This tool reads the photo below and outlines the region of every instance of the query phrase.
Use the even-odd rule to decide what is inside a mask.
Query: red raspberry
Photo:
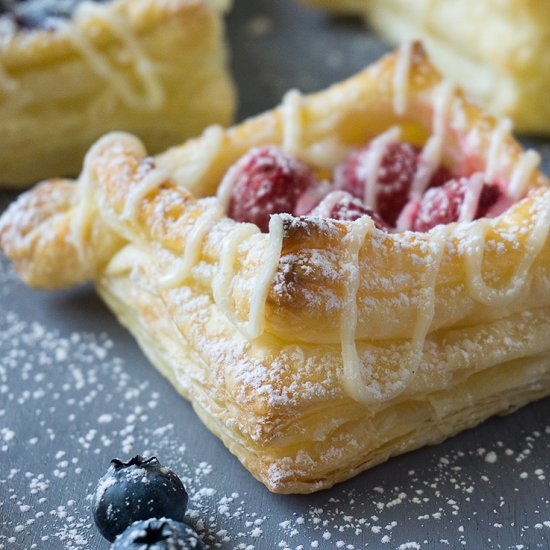
[[[484,184],[482,191],[480,195],[478,206],[474,219],[485,217],[490,209],[494,206],[501,197],[502,193],[497,185],[493,184]]]
[[[416,210],[412,215],[412,230],[423,232],[430,230],[437,225],[446,224],[458,221],[461,207],[465,197],[466,188],[469,181],[467,177],[459,180],[452,180],[440,187],[432,188],[428,190],[418,202]],[[479,199],[474,219],[482,218],[499,198],[501,193],[497,185],[484,184]]]
[[[378,171],[377,184],[376,211],[387,224],[394,226],[399,214],[409,199],[409,193],[417,168],[419,150],[408,143],[390,143],[387,148]],[[370,144],[351,154],[345,162],[336,169],[334,177],[337,187],[349,192],[356,197],[363,200],[367,176],[365,170],[368,154],[371,146]]]
[[[347,192],[343,191],[333,191],[326,196],[308,215],[310,216],[328,218],[344,221],[353,221],[363,216],[368,215],[373,219],[377,228],[382,229],[388,229],[387,224],[375,213],[371,210],[366,208],[361,201]]]
[[[255,223],[263,232],[267,232],[271,214],[282,213],[294,214],[297,199],[314,183],[314,177],[309,168],[302,162],[290,156],[274,146],[267,146],[250,150],[247,154],[242,157],[231,167],[227,177],[232,179],[232,188],[228,208],[228,216],[237,221]]]
[[[452,173],[449,169],[442,165],[441,164],[431,177],[428,188],[437,187],[441,186],[453,179]]]

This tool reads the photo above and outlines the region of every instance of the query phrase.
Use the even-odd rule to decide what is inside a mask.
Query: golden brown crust
[[[103,219],[94,216],[87,230],[87,240],[94,253],[93,261],[86,261],[76,239],[72,225],[77,190],[73,182],[66,180],[51,180],[37,185],[31,193],[25,193],[7,209],[0,220],[0,247],[13,262],[20,275],[28,285],[39,288],[51,289],[66,288],[93,279],[124,243],[122,239],[114,233],[105,229]]]
[[[493,113],[512,118],[519,130],[536,134],[550,134],[550,107],[547,99],[548,81],[550,77],[550,41],[546,24],[550,17],[549,3],[535,0],[512,0],[501,2],[497,0],[449,2],[442,0],[327,0],[302,0],[306,3],[336,12],[356,13],[363,16],[375,30],[391,43],[397,44],[405,40],[420,39],[426,46],[436,66],[449,78],[461,85],[466,91],[479,100]]]
[[[47,176],[77,174],[88,147],[105,132],[120,129],[137,133],[151,151],[156,152],[197,133],[210,124],[230,122],[234,108],[234,92],[225,67],[226,59],[221,18],[206,0],[116,0],[109,3],[78,9],[74,18],[54,31],[38,30],[20,32],[5,40],[0,51],[0,117],[3,127],[0,145],[4,153],[0,158],[0,185],[14,187],[27,185]],[[200,97],[201,101],[190,101],[188,97]]]
[[[258,479],[272,491],[282,493],[307,493],[329,487],[395,455],[431,443],[436,443],[497,413],[511,411],[525,403],[547,395],[550,390],[546,328],[550,317],[549,308],[528,312],[488,325],[475,326],[428,339],[425,362],[413,387],[397,397],[367,407],[350,399],[342,388],[342,376],[338,346],[310,346],[265,340],[244,347],[242,336],[220,317],[213,304],[187,287],[176,289],[162,299],[152,290],[156,287],[147,274],[150,257],[131,245],[121,253],[114,269],[99,280],[98,290],[107,303],[135,336],[151,361],[193,405],[202,420]],[[391,344],[386,351],[398,354],[398,346]],[[527,329],[520,337],[522,322]],[[140,282],[136,281],[136,271],[141,274]],[[124,263],[131,276],[121,268]],[[378,383],[373,373],[371,383]]]
[[[163,0],[152,2],[145,0],[130,1],[126,0],[116,0],[111,2],[109,7],[119,16],[124,18],[135,33],[146,34],[159,25],[165,25],[175,18],[180,24],[196,26],[204,31],[212,31],[209,27],[204,27],[208,11],[204,2],[200,0],[179,0],[175,2]],[[5,68],[20,71],[33,67],[66,59],[69,53],[75,57],[79,54],[69,36],[63,29],[55,30],[46,30],[38,28],[32,31],[26,31],[15,34],[4,46],[0,52],[0,58]],[[112,46],[117,40],[107,22],[100,18],[88,18],[84,19],[75,19],[72,24],[93,35],[95,45],[102,48]]]
[[[77,185],[49,182],[25,195],[0,219],[0,245],[26,281],[36,286],[65,286],[93,277],[101,295],[136,336],[150,359],[190,401],[206,424],[271,491],[308,492],[327,487],[393,455],[443,439],[498,412],[504,412],[550,392],[548,321],[550,317],[550,273],[548,241],[550,202],[547,180],[530,164],[531,160],[497,122],[443,84],[419,45],[413,45],[410,70],[405,73],[406,107],[402,115],[394,114],[400,54],[394,54],[355,77],[328,90],[283,106],[228,130],[210,129],[201,137],[151,159],[140,141],[126,134],[107,135],[90,150]],[[293,145],[293,153],[319,170],[393,124],[400,124],[406,139],[420,146],[429,136],[443,94],[450,99],[444,120],[443,161],[457,170],[483,171],[492,162],[494,177],[509,185],[508,191],[522,200],[496,218],[440,226],[427,233],[387,233],[376,229],[368,217],[352,222],[274,215],[268,234],[224,216],[218,199],[211,196],[228,167],[249,148],[260,144]],[[112,249],[97,246],[110,241]]]

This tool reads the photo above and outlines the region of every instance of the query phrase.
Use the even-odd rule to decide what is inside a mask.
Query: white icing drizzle
[[[250,339],[254,339],[260,336],[264,332],[265,316],[265,307],[270,285],[272,282],[278,267],[282,249],[283,237],[283,221],[280,215],[275,214],[271,216],[269,224],[269,247],[266,259],[258,278],[251,297],[249,319],[246,327],[240,327],[242,332]]]
[[[241,169],[241,162],[236,162],[226,172],[219,185],[217,191],[216,196],[223,209],[227,212],[229,205],[233,188],[236,182],[236,179]]]
[[[469,179],[465,189],[465,195],[459,211],[458,222],[469,222],[473,220],[479,204],[480,197],[484,183],[484,175],[481,173],[476,173]]]
[[[85,157],[82,171],[78,181],[77,192],[75,198],[75,203],[74,213],[71,224],[71,235],[79,254],[80,260],[84,263],[88,263],[86,240],[85,235],[89,225],[95,205],[93,198],[94,192],[93,188],[94,182],[91,177],[92,171],[92,167],[96,160],[97,156],[107,149],[117,144],[127,143],[134,147],[139,148],[141,154],[145,155],[145,150],[142,143],[135,137],[130,134],[122,132],[111,132],[98,140],[89,150]]]
[[[197,187],[217,156],[218,156],[221,150],[224,138],[224,131],[222,127],[218,125],[213,125],[205,129],[199,141],[201,145],[193,151],[193,156],[185,161],[181,167],[177,170],[175,178],[179,184],[191,190]]]
[[[330,135],[324,138],[319,138],[307,146],[303,142],[303,117],[302,113],[303,101],[302,93],[295,89],[291,89],[284,95],[281,107],[282,125],[282,149],[290,155],[298,156],[304,161],[321,168],[332,169],[349,155],[352,148],[342,143],[338,137]]]
[[[521,156],[515,167],[509,182],[508,193],[511,198],[517,201],[523,197],[527,189],[531,175],[538,166],[541,159],[539,153],[533,150],[526,150]]]
[[[506,118],[501,119],[491,134],[489,150],[485,173],[485,180],[490,184],[496,175],[498,167],[499,157],[504,140],[512,131],[512,124],[511,120]]]
[[[470,295],[479,302],[492,307],[504,307],[513,301],[525,287],[524,283],[531,267],[547,240],[550,226],[550,191],[541,198],[542,207],[533,217],[536,221],[534,226],[524,245],[524,253],[521,261],[507,285],[500,289],[492,288],[485,283],[482,276],[482,266],[484,254],[485,236],[490,227],[490,219],[481,219],[469,225],[467,237],[471,241],[467,247],[465,255],[466,279]]]
[[[404,115],[407,107],[408,81],[411,63],[412,51],[412,42],[408,41],[401,44],[395,67],[393,82],[393,107],[395,114],[400,116]]]
[[[126,220],[132,220],[136,214],[138,206],[147,195],[152,191],[158,188],[161,184],[170,179],[168,175],[164,171],[157,169],[152,169],[143,179],[142,181],[131,189],[128,194],[125,203],[124,208],[121,215],[121,219]]]
[[[365,402],[370,400],[369,388],[365,383],[362,372],[362,361],[358,354],[356,344],[356,331],[358,319],[357,296],[360,283],[360,265],[359,254],[367,234],[374,229],[374,223],[371,218],[366,216],[358,219],[350,224],[350,230],[343,242],[347,240],[346,252],[348,256],[346,293],[340,320],[340,334],[343,369],[343,381],[346,392],[355,400],[359,402]]]
[[[76,9],[73,23],[63,22],[62,26],[75,47],[82,55],[96,74],[109,83],[113,91],[118,95],[129,105],[136,108],[155,109],[162,105],[164,98],[164,91],[157,73],[156,68],[144,51],[130,25],[109,6],[90,2],[83,2]],[[114,36],[118,38],[124,46],[126,52],[131,56],[142,90],[135,90],[129,79],[118,69],[110,64],[106,56],[95,47],[92,39],[77,24],[78,20],[93,17],[100,19],[109,27]]]
[[[418,309],[413,333],[410,343],[410,352],[407,360],[403,366],[399,383],[389,387],[381,394],[378,388],[372,388],[364,381],[362,373],[362,362],[357,352],[355,337],[358,317],[357,302],[357,294],[360,282],[359,252],[367,232],[373,229],[374,224],[367,225],[359,224],[366,218],[361,218],[353,224],[357,224],[347,251],[349,255],[354,257],[354,262],[348,279],[346,300],[342,309],[341,326],[341,335],[342,355],[344,367],[344,386],[349,395],[355,400],[366,405],[382,398],[388,399],[401,392],[406,386],[421,362],[424,344],[435,314],[436,296],[436,282],[446,244],[449,226],[440,226],[431,231],[434,252],[425,264],[428,270],[427,277],[417,297]]]
[[[238,223],[234,229],[224,238],[218,268],[213,281],[213,294],[216,304],[233,324],[243,330],[244,324],[238,320],[231,305],[231,284],[234,274],[234,267],[237,248],[243,241],[255,234],[259,233],[259,228],[254,224]]]
[[[443,225],[432,229],[431,233],[432,247],[435,243],[435,252],[426,264],[428,268],[428,280],[423,283],[423,287],[418,298],[418,313],[415,324],[411,345],[411,349],[412,360],[410,365],[409,374],[412,375],[412,371],[416,368],[420,360],[426,337],[428,333],[435,314],[436,294],[436,284],[444,251],[446,247],[447,238],[451,227]]]
[[[384,398],[390,398],[404,390],[421,364],[425,342],[434,318],[437,297],[436,288],[437,278],[445,249],[450,226],[438,226],[431,231],[432,246],[436,246],[433,254],[425,264],[428,269],[427,280],[422,282],[422,286],[416,298],[418,306],[414,329],[410,346],[410,352],[401,373],[400,383],[392,385],[391,392],[385,391]]]
[[[358,175],[365,180],[364,197],[364,201],[367,207],[376,210],[377,206],[378,174],[382,160],[387,149],[390,144],[399,140],[401,133],[401,128],[394,126],[371,141],[369,148],[365,156],[365,161],[359,168],[360,173]]]
[[[297,155],[300,149],[301,138],[302,130],[301,119],[302,97],[300,92],[295,89],[291,89],[284,96],[281,108],[283,128],[282,147],[287,153]]]
[[[220,257],[220,262],[212,286],[214,300],[227,317],[241,332],[247,338],[253,340],[263,334],[265,321],[265,306],[270,286],[278,266],[283,244],[283,221],[281,216],[274,214],[269,221],[269,246],[265,260],[254,286],[250,300],[250,307],[248,321],[243,322],[235,315],[231,303],[231,284],[234,274],[235,255],[238,247],[242,242],[260,231],[257,225],[248,223],[239,223],[224,240]]]
[[[421,161],[412,185],[409,198],[414,199],[420,198],[428,185],[431,177],[441,162],[441,158],[444,142],[446,121],[454,96],[455,86],[448,81],[443,81],[438,88],[436,94],[432,128],[433,134],[427,141],[421,153],[420,158]]]
[[[202,244],[204,239],[216,221],[223,217],[223,212],[217,201],[213,206],[207,209],[199,216],[185,242],[185,248],[182,260],[177,262],[175,268],[169,273],[163,276],[159,280],[159,284],[161,288],[168,289],[179,285],[189,277],[192,269],[197,263],[200,257]]]

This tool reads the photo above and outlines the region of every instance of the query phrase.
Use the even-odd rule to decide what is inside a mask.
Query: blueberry
[[[16,15],[15,19],[20,29],[41,29],[53,30],[56,23],[55,18],[49,15],[47,11],[43,10],[37,10],[30,12]]]
[[[135,522],[117,537],[110,550],[132,549],[137,550],[204,550],[204,546],[198,536],[191,527],[184,523],[171,520],[171,519],[162,518]]]
[[[188,502],[188,495],[181,481],[175,473],[161,465],[156,457],[145,459],[138,455],[126,463],[118,459],[113,459],[107,473],[99,480],[92,506],[95,523],[103,536],[111,542],[130,525],[136,521],[157,517],[164,517],[183,522]]]
[[[53,30],[58,27],[61,19],[71,18],[77,5],[83,0],[69,0],[59,1],[52,0],[48,1],[42,0],[0,0],[0,16],[9,15],[11,20],[15,22],[19,29],[27,29],[25,30],[38,29]],[[92,0],[98,3],[105,3],[111,0]]]

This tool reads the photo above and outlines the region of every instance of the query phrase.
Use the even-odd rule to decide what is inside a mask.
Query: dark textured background
[[[399,457],[329,491],[309,496],[274,496],[250,476],[216,438],[203,427],[190,407],[146,361],[131,337],[120,326],[88,287],[65,293],[42,293],[22,287],[3,258],[0,262],[0,549],[109,548],[90,523],[88,494],[112,457],[151,451],[183,477],[192,495],[189,518],[213,547],[247,549],[308,548],[508,548],[517,550],[550,547],[550,494],[547,476],[550,457],[550,400],[539,402],[508,416],[496,418],[445,443]],[[274,106],[290,86],[311,92],[349,75],[380,56],[388,48],[352,20],[332,19],[286,0],[239,0],[228,21],[233,67],[240,93],[239,119]],[[550,146],[542,141],[530,140],[544,155],[547,174],[550,167]],[[0,196],[0,211],[15,195],[5,193]]]

